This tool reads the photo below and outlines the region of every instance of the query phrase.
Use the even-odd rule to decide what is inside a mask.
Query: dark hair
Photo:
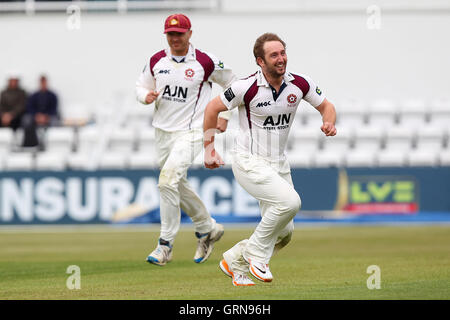
[[[263,47],[265,42],[272,41],[278,41],[282,44],[285,49],[286,45],[284,41],[277,35],[273,33],[264,33],[264,34],[257,38],[255,44],[254,43],[253,53],[256,60],[259,56],[260,57],[264,60],[264,49]]]

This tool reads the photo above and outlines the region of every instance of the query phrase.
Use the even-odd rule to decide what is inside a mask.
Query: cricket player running
[[[212,81],[226,89],[236,78],[231,69],[213,55],[196,49],[190,42],[192,32],[190,19],[182,14],[173,14],[165,20],[164,30],[169,47],[154,54],[149,60],[136,83],[137,100],[147,105],[154,102],[155,110],[152,124],[155,128],[156,147],[160,169],[159,179],[161,230],[157,248],[147,256],[147,262],[162,266],[171,261],[174,241],[180,226],[180,207],[192,220],[199,243],[193,259],[197,264],[207,260],[212,251],[214,243],[222,237],[225,229],[211,217],[202,201],[189,184],[187,178],[187,171],[196,157],[202,150],[203,137],[202,128],[204,108],[210,99]],[[225,131],[229,114],[222,114],[216,129]]]
[[[308,76],[286,72],[287,58],[285,44],[276,34],[266,33],[257,39],[254,46],[254,55],[260,70],[246,79],[238,80],[206,106],[204,118],[204,163],[207,168],[213,169],[225,164],[214,148],[214,133],[219,112],[238,107],[239,113],[240,132],[237,137],[232,167],[235,178],[242,187],[259,201],[262,218],[250,238],[241,241],[223,254],[223,259],[220,263],[220,267],[224,273],[232,278],[233,286],[250,286],[256,284],[247,276],[248,271],[258,280],[269,282],[273,279],[269,266],[269,261],[275,252],[287,245],[291,238],[294,227],[293,218],[301,208],[301,200],[294,188],[290,172],[290,168],[285,155],[285,148],[290,128],[301,99],[305,100],[321,113],[323,122],[321,129],[326,136],[334,136],[336,132],[335,124],[336,116],[334,105],[325,98],[321,90]]]

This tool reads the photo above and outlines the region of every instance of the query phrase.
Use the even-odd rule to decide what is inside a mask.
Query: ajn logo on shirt
[[[184,88],[182,87],[176,86],[173,88],[170,87],[172,86],[166,85],[163,92],[163,98],[167,100],[172,100],[181,102],[185,102],[185,100],[187,97],[188,88]]]
[[[278,127],[278,129],[284,129],[288,127],[289,127],[290,117],[291,117],[291,113],[287,114],[279,114],[277,118],[274,119],[272,116],[268,116],[265,120],[263,124],[264,128],[271,128]]]

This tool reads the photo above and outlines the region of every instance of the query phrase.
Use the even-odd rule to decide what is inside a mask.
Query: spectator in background
[[[6,88],[1,92],[0,97],[0,127],[9,127],[15,130],[21,125],[22,117],[24,115],[27,96],[26,92],[20,87],[19,81],[19,77],[16,75],[11,75],[8,80],[8,84]]]
[[[24,130],[25,130],[23,146],[26,147],[31,147],[40,145],[37,133],[37,128],[46,128],[50,126],[55,126],[59,124],[60,120],[58,109],[58,99],[55,93],[48,89],[48,83],[46,75],[42,75],[39,80],[39,90],[30,96],[26,105],[26,113],[24,117],[23,124]]]

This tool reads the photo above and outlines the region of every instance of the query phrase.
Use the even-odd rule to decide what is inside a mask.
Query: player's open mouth
[[[274,66],[280,71],[284,71],[286,66],[284,63],[283,64],[277,65]]]

